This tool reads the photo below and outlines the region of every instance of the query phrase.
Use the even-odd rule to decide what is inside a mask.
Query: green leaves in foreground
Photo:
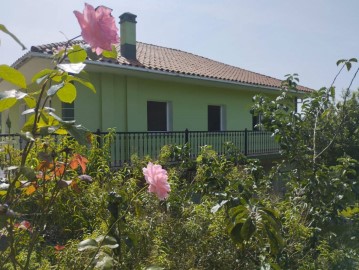
[[[258,203],[242,200],[240,204],[233,207],[228,210],[229,219],[228,222],[227,230],[232,239],[235,243],[242,244],[249,241],[253,238],[262,244],[260,246],[265,246],[266,242],[269,244],[272,254],[278,254],[283,247],[283,241],[280,231],[281,227],[277,212],[275,210],[265,207]]]
[[[24,75],[19,71],[7,65],[0,65],[0,79],[2,79],[21,88],[26,88],[26,80]]]
[[[78,244],[78,251],[82,252],[85,251],[89,252],[89,257],[92,258],[93,256],[93,261],[91,262],[94,266],[94,268],[99,269],[107,270],[113,269],[114,265],[114,262],[112,257],[106,249],[116,249],[119,245],[114,237],[107,236],[100,236],[95,239],[87,239],[83,241]]]
[[[337,64],[337,66],[341,64],[344,64],[349,72],[350,68],[351,70],[352,64],[353,63],[355,63],[359,61],[355,58],[350,58],[352,59],[342,59],[338,60],[336,64]]]
[[[14,90],[10,90],[6,91],[0,92],[0,112],[10,108],[16,104],[17,100],[19,100],[24,98],[28,95],[27,94],[20,91]]]

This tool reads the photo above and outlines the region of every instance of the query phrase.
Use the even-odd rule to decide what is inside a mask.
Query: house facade
[[[81,124],[92,131],[114,128],[120,132],[165,131],[182,131],[186,129],[200,131],[222,131],[252,129],[258,120],[250,114],[253,95],[261,94],[275,97],[279,92],[281,80],[273,78],[182,51],[144,43],[136,41],[136,16],[130,13],[126,13],[120,16],[120,38],[121,42],[118,46],[119,56],[117,60],[103,59],[87,60],[85,69],[96,89],[96,94],[81,85],[77,85],[77,97],[74,104],[63,104],[55,96],[49,101],[49,105],[55,109],[57,114],[61,116],[66,120],[76,119],[77,123]],[[66,43],[62,42],[32,47],[30,51],[17,61],[13,66],[25,74],[29,81],[36,72],[53,66],[51,60],[52,52]],[[26,107],[20,103],[9,110],[2,113],[1,118],[1,133],[18,133],[26,119],[21,113]],[[293,93],[293,99],[312,90],[300,86],[298,92]],[[0,90],[9,90],[11,86],[4,82],[0,82]],[[86,45],[83,41],[75,41],[71,44],[79,44]]]

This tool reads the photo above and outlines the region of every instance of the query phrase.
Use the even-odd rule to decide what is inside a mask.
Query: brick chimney
[[[119,18],[120,18],[120,45],[121,55],[127,59],[136,60],[136,18],[137,16],[131,13],[127,12],[122,14]]]

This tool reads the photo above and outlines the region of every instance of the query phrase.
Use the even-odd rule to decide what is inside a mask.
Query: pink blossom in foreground
[[[102,6],[97,7],[95,10],[93,6],[86,3],[85,4],[84,12],[74,11],[74,13],[77,18],[79,23],[82,30],[81,34],[84,40],[90,45],[92,49],[97,55],[101,54],[103,50],[112,51],[112,44],[115,44],[119,42],[118,29],[114,18],[111,14],[112,10],[106,7]]]
[[[32,232],[32,227],[30,222],[25,220],[19,223],[15,223],[14,226],[15,227],[20,229],[27,230],[31,232]]]
[[[146,181],[149,185],[148,191],[156,194],[160,200],[162,200],[168,197],[168,193],[170,192],[170,186],[168,182],[168,178],[167,171],[163,169],[161,165],[156,165],[149,162],[147,166],[147,168],[143,168],[143,172]]]

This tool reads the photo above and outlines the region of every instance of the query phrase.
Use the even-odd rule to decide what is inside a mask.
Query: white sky
[[[298,73],[300,77],[300,84],[316,89],[330,84],[338,70],[336,63],[337,59],[358,57],[359,39],[359,0],[302,0],[298,1],[288,0],[119,0],[88,1],[92,6],[104,5],[113,9],[112,15],[119,21],[118,17],[124,12],[130,12],[137,15],[137,40],[148,43],[182,50],[283,80],[285,74]],[[57,1],[43,0],[11,0],[0,3],[0,23],[5,24],[8,29],[18,36],[29,49],[33,45],[64,41],[66,37],[71,38],[80,34],[80,28],[72,10],[83,11],[84,1],[66,0]],[[25,53],[17,44],[0,31],[0,64],[11,64]],[[348,86],[357,66],[356,64],[350,73],[346,72],[336,83],[337,93]],[[359,88],[359,78],[357,78],[351,88],[355,89]]]

